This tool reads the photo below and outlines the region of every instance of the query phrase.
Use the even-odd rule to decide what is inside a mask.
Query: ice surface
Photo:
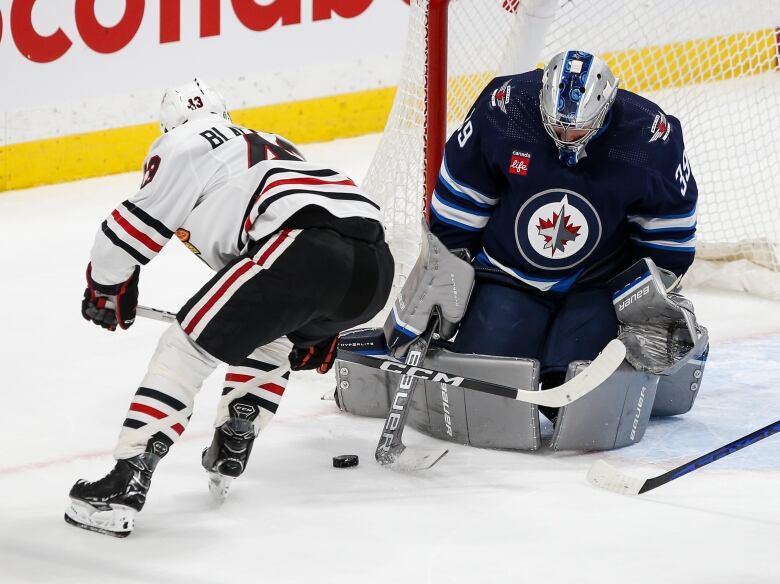
[[[148,502],[132,535],[123,541],[73,529],[62,520],[69,488],[77,478],[99,478],[113,465],[110,453],[130,399],[165,325],[141,320],[130,330],[111,334],[84,322],[79,313],[85,266],[95,229],[114,205],[134,192],[141,175],[131,174],[0,195],[0,364],[0,582],[265,583],[563,583],[640,584],[651,583],[766,584],[780,582],[780,435],[768,439],[640,497],[627,499],[592,487],[584,480],[588,467],[600,457],[632,474],[653,476],[780,418],[780,304],[722,293],[691,292],[702,322],[710,328],[713,345],[700,396],[692,412],[676,419],[654,420],[641,444],[605,454],[497,452],[450,445],[450,454],[428,472],[402,473],[381,468],[372,460],[382,421],[345,415],[319,396],[333,388],[333,377],[294,373],[278,415],[256,445],[251,463],[221,507],[213,503],[198,459],[207,442],[221,381],[219,372],[206,382],[187,432],[158,469]],[[211,273],[176,241],[141,273],[141,300],[148,305],[175,310]],[[360,179],[375,147],[375,136],[303,148],[312,159],[328,161]],[[359,454],[361,462],[357,468],[333,469],[330,458],[345,453]],[[408,429],[405,441],[422,447],[442,444]]]

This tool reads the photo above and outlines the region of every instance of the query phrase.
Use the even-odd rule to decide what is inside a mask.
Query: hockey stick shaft
[[[176,320],[176,314],[168,311],[139,305],[136,309],[136,315],[141,317],[171,323]]]
[[[712,451],[689,462],[679,466],[661,475],[646,480],[640,489],[639,494],[649,491],[698,469],[775,434],[780,432],[780,420],[777,421]]]
[[[420,377],[407,374],[401,376],[389,411],[385,421],[380,439],[375,452],[375,458],[381,465],[387,465],[396,462],[406,448],[402,440],[402,436],[415,390]],[[405,361],[405,365],[412,368],[422,365],[427,354],[429,346],[434,334],[438,331],[440,320],[438,308],[433,313],[425,330],[421,336],[412,343],[408,349]],[[438,458],[431,463],[435,464]]]
[[[524,390],[426,368],[411,364],[365,356],[347,351],[338,350],[337,358],[408,377],[419,378],[479,392],[500,396],[528,403],[553,407],[562,407],[584,396],[606,380],[621,364],[625,356],[625,347],[619,340],[613,340],[591,364],[577,376],[560,386],[543,391]]]

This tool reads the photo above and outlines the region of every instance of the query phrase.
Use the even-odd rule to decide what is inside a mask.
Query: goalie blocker
[[[664,285],[665,275],[648,259],[644,259],[610,281],[615,309],[620,325],[619,337],[627,346],[626,362],[607,380],[589,394],[559,410],[550,446],[557,450],[607,450],[631,445],[642,439],[650,417],[683,414],[691,409],[700,387],[708,346],[707,330],[695,321],[692,303]],[[520,450],[537,450],[541,444],[538,407],[511,399],[478,393],[427,379],[413,396],[408,423],[423,433],[443,440],[480,447]],[[429,368],[519,388],[539,388],[539,362],[532,359],[457,354],[448,350],[444,342],[430,348],[426,362]],[[399,379],[398,375],[338,359],[336,366],[336,399],[341,410],[358,415],[378,417],[387,416]],[[386,325],[384,329],[362,329],[342,335],[338,348],[367,355],[388,356],[387,331],[398,329]],[[567,381],[583,370],[590,362],[579,361],[569,364]],[[415,316],[422,319],[418,302]]]

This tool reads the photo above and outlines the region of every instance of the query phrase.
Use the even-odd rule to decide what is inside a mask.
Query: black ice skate
[[[259,406],[250,401],[251,396],[237,399],[230,403],[229,410],[231,417],[215,430],[211,445],[202,452],[202,465],[209,474],[209,490],[218,502],[224,502],[233,479],[241,475],[244,471],[248,462],[255,436],[253,421],[259,413]]]
[[[150,485],[152,475],[160,459],[166,454],[171,443],[165,435],[157,434],[150,441],[146,452],[131,458],[119,460],[109,474],[93,483],[83,480],[77,481],[70,491],[71,505],[65,510],[65,520],[72,525],[100,533],[117,537],[125,537],[133,531],[135,515],[143,508]]]

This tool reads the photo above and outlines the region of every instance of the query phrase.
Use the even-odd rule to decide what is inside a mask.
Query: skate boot
[[[251,402],[249,396],[233,400],[228,407],[230,414],[230,418],[215,430],[211,445],[202,452],[202,465],[209,474],[209,489],[215,499],[219,502],[224,502],[233,479],[241,475],[245,469],[250,455],[255,437],[255,430],[253,422],[259,413],[259,406]]]
[[[65,520],[72,525],[107,535],[118,537],[125,537],[133,531],[135,515],[143,508],[150,485],[152,475],[159,461],[167,452],[171,444],[170,440],[162,434],[156,434],[150,441],[146,451],[132,458],[118,460],[114,468],[104,477],[94,482],[80,480],[75,483],[70,492],[71,503],[65,512]]]

